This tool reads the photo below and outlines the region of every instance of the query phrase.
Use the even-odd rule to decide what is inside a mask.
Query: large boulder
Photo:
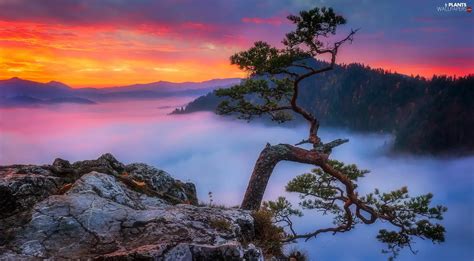
[[[237,209],[226,209],[196,206],[197,199],[194,184],[177,181],[165,172],[143,164],[131,164],[126,166],[115,160],[112,155],[107,154],[94,161],[82,161],[71,164],[66,161],[57,159],[52,166],[9,166],[0,168],[0,200],[5,203],[0,205],[2,216],[0,216],[0,259],[12,260],[23,259],[89,259],[112,260],[262,260],[261,251],[251,245],[244,244],[252,241],[254,236],[253,219],[249,212]]]
[[[111,154],[107,153],[94,160],[89,160],[79,161],[72,164],[65,160],[61,159],[55,159],[52,165],[44,165],[40,166],[30,165],[22,165],[0,166],[0,218],[11,216],[21,211],[28,209],[37,202],[44,199],[50,195],[62,193],[84,174],[94,171],[115,176],[121,179],[121,181],[127,183],[136,189],[143,189],[145,193],[164,198],[173,203],[182,203],[197,204],[196,190],[194,184],[190,183],[184,183],[178,180],[173,179],[170,175],[163,171],[141,163],[136,163],[128,165],[123,164],[114,158]]]
[[[177,203],[181,202],[193,204],[197,204],[196,190],[193,183],[184,183],[178,180],[173,179],[169,174],[162,170],[159,170],[151,166],[141,163],[135,163],[125,166],[125,174],[130,176],[132,179],[144,182],[146,186],[157,192],[170,201],[176,201]]]

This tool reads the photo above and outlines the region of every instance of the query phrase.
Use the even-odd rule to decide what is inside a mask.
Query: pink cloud
[[[264,24],[276,25],[277,26],[282,24],[285,20],[280,17],[263,18],[255,17],[245,17],[240,20],[245,23]]]
[[[444,27],[425,26],[421,27],[405,28],[404,27],[401,31],[401,32],[406,33],[418,32],[429,33],[436,33],[447,32],[451,29]]]

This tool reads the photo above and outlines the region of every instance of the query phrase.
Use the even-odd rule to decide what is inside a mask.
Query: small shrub
[[[214,219],[209,222],[210,227],[211,227],[219,231],[227,231],[231,229],[231,225],[230,222],[224,219]]]
[[[291,248],[287,255],[289,260],[290,261],[305,261],[309,260],[309,258],[307,252],[300,250],[296,248]]]
[[[201,202],[198,203],[197,206],[202,207],[206,207],[220,209],[239,209],[240,206],[236,205],[237,206],[228,206],[224,204],[216,204],[210,205],[209,203],[201,201]]]
[[[282,250],[282,241],[284,237],[284,232],[282,228],[274,224],[273,219],[273,213],[267,209],[263,208],[258,211],[253,212],[254,223],[255,229],[255,238],[254,243],[262,249],[266,257],[277,257],[283,255]]]
[[[213,194],[210,190],[208,193],[209,201],[209,206],[213,206]]]

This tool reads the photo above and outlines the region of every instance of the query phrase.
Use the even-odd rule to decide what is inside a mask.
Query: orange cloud
[[[17,77],[38,81],[58,80],[77,87],[88,86],[101,87],[150,82],[161,80],[180,82],[187,81],[201,81],[214,78],[235,77],[243,76],[237,68],[228,65],[228,57],[239,48],[217,43],[203,43],[201,39],[182,41],[177,40],[165,30],[153,29],[154,34],[149,33],[152,28],[140,27],[135,29],[127,28],[113,28],[109,26],[71,26],[31,23],[27,22],[14,22],[0,21],[0,71],[2,71],[2,78]],[[197,28],[201,30],[212,30],[201,24],[184,24],[185,28]]]
[[[0,20],[0,78],[18,77],[43,82],[54,80],[60,81],[75,87],[102,87],[152,82],[161,80],[177,82],[206,80],[214,78],[241,77],[246,76],[234,66],[229,65],[228,57],[234,53],[249,47],[253,41],[264,40],[278,45],[285,32],[291,29],[282,16],[270,18],[249,17],[239,18],[238,25],[199,22],[151,23],[115,24],[110,22],[84,23],[74,23],[19,21],[15,22]],[[354,44],[345,46],[339,53],[338,62],[348,63],[357,62],[401,73],[430,77],[434,74],[465,75],[473,72],[472,48],[453,48],[446,52],[444,47],[421,48],[414,42],[400,42],[387,39],[389,35],[379,31],[357,35]],[[423,27],[422,31],[437,32],[437,27]]]

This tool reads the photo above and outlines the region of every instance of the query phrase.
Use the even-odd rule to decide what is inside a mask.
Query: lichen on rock
[[[252,245],[243,244],[251,241],[254,236],[253,219],[248,211],[197,206],[197,199],[194,184],[182,182],[171,177],[168,173],[142,163],[125,165],[119,162],[110,154],[105,154],[97,159],[71,163],[57,158],[52,165],[37,166],[27,165],[0,166],[0,260],[34,259],[49,259],[148,260],[263,260],[261,251]],[[225,225],[216,226],[216,220]]]

